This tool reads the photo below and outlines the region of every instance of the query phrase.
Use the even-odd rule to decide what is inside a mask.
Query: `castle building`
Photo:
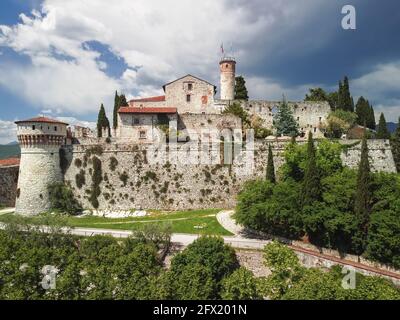
[[[48,187],[55,183],[66,181],[72,185],[80,172],[72,162],[94,146],[99,144],[108,149],[106,157],[110,157],[111,152],[117,156],[119,151],[138,149],[148,150],[154,144],[163,140],[171,129],[176,129],[178,144],[173,147],[185,149],[183,154],[188,155],[185,148],[192,145],[202,150],[209,144],[212,157],[221,154],[221,149],[216,150],[212,149],[214,142],[227,141],[226,136],[233,141],[242,136],[242,126],[241,119],[233,114],[223,113],[224,109],[232,103],[239,103],[248,113],[252,119],[258,117],[264,128],[273,129],[273,117],[279,106],[280,102],[261,100],[235,100],[236,60],[225,56],[219,63],[221,97],[216,97],[217,87],[209,82],[189,74],[162,86],[164,96],[148,97],[130,100],[128,105],[118,110],[118,126],[113,132],[113,139],[98,138],[94,131],[81,127],[75,128],[73,139],[67,123],[44,117],[40,117],[16,122],[18,139],[21,147],[21,159],[16,197],[16,213],[26,215],[33,215],[50,210],[49,192]],[[303,133],[312,131],[315,137],[323,137],[323,124],[331,111],[327,102],[288,102]],[[119,155],[123,170],[131,173],[132,177],[136,177],[142,171],[132,165],[135,157],[127,159]],[[140,206],[144,200],[139,188],[133,196],[119,200],[131,199]],[[87,194],[79,194],[82,190],[76,184],[74,191],[88,207]],[[206,186],[200,187],[202,179],[194,181],[198,185],[193,189],[194,193],[202,189],[206,190]],[[204,175],[200,166],[193,166],[190,170]],[[240,172],[247,172],[238,161],[237,168]],[[188,168],[176,167],[178,171],[187,172]],[[239,186],[232,182],[232,191]],[[106,192],[104,198],[114,196]],[[69,166],[63,167],[63,162],[68,162]],[[227,156],[222,148],[223,158]],[[261,144],[269,142],[259,140]],[[221,182],[225,186],[227,182],[225,180]],[[193,190],[187,186],[184,190]],[[158,172],[163,176],[166,172]],[[184,144],[190,141],[194,144]],[[124,202],[124,206],[131,205]],[[87,181],[91,180],[89,174]],[[140,181],[135,181],[138,186]],[[201,202],[196,206],[202,206]],[[109,172],[110,177],[114,174]]]
[[[176,121],[178,130],[186,132],[183,141],[199,136],[199,130],[204,130],[216,128],[216,124],[209,121],[206,116],[218,115],[221,121],[229,116],[220,113],[231,103],[239,103],[249,114],[253,118],[258,118],[262,122],[262,126],[268,129],[273,129],[273,117],[279,107],[280,101],[255,100],[235,100],[236,62],[234,58],[225,56],[219,61],[220,81],[220,99],[215,98],[217,91],[217,87],[207,81],[189,74],[166,84],[162,87],[165,95],[130,100],[128,106],[120,108],[118,115],[119,126],[116,132],[116,137],[122,140],[140,143],[152,143],[160,139],[162,131],[169,120]],[[310,130],[317,139],[323,137],[323,126],[331,110],[328,102],[288,102],[299,125],[299,129],[304,137]],[[241,129],[241,123],[230,116],[231,125],[224,125],[231,129]],[[189,134],[193,131],[197,134]]]
[[[60,164],[60,147],[66,143],[68,124],[63,122],[43,117],[39,117],[15,122],[17,125],[17,135],[21,150],[21,156],[18,181],[16,203],[16,213],[24,215],[29,215],[41,213],[50,209],[49,192],[48,187],[52,184],[63,181],[63,176]]]

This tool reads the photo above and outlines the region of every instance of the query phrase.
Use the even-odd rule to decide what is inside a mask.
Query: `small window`
[[[57,131],[57,126],[54,126],[54,131]]]
[[[146,139],[146,131],[140,131],[139,136],[140,139]]]
[[[191,90],[193,89],[193,85],[194,84],[190,83],[188,85],[188,90],[192,91]]]
[[[186,97],[186,101],[189,102],[191,101],[191,95],[188,94]]]
[[[32,130],[35,130],[36,126],[35,128],[35,125],[32,125]]]
[[[314,127],[314,133],[316,133],[317,129],[318,128]]]
[[[323,121],[322,120],[322,117],[319,117],[319,122]]]
[[[139,118],[134,118],[134,124],[139,124],[140,123]]]
[[[300,117],[297,117],[297,121],[301,120],[300,119]]]

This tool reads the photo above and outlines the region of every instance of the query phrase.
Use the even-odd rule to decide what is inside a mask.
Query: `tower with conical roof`
[[[24,215],[35,215],[50,210],[49,191],[49,186],[57,182],[63,182],[63,176],[60,163],[60,147],[65,144],[67,133],[67,124],[60,121],[44,117],[38,117],[30,119],[16,122],[18,139],[21,149],[21,157],[17,191],[16,206],[16,213]]]

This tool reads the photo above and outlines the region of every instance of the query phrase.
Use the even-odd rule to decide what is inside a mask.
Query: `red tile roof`
[[[159,113],[170,114],[177,113],[177,108],[163,107],[121,107],[118,112],[121,113],[128,113],[147,114],[155,114]]]
[[[3,166],[10,166],[19,165],[20,163],[20,159],[18,158],[10,158],[6,159],[0,160],[0,167]]]
[[[31,119],[16,121],[15,123],[17,124],[27,122],[37,122],[48,123],[52,123],[68,125],[68,124],[58,120],[45,117],[36,117]]]
[[[130,100],[129,102],[161,102],[165,101],[165,95],[163,96],[158,96],[145,98],[135,99]]]

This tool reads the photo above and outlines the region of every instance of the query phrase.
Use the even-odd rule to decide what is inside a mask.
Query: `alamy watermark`
[[[344,5],[341,12],[344,15],[341,21],[341,25],[344,30],[354,30],[357,28],[356,23],[356,10],[354,6],[352,5]]]

